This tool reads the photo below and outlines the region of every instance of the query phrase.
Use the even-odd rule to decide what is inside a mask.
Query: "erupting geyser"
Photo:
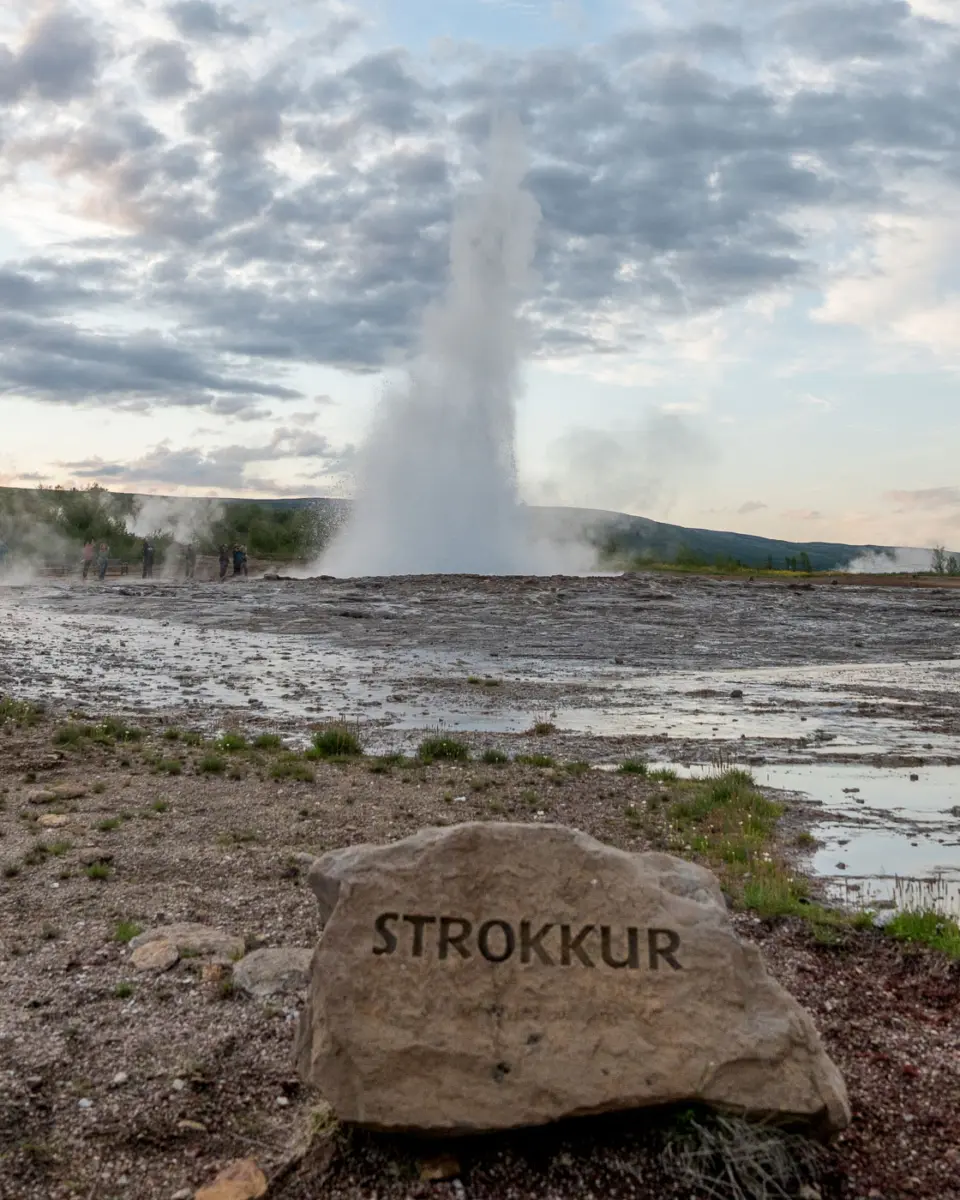
[[[515,408],[522,357],[523,332],[518,310],[529,286],[540,207],[523,185],[527,162],[519,125],[513,121],[496,121],[490,138],[486,177],[480,190],[463,201],[451,229],[449,281],[442,301],[425,312],[419,353],[409,368],[405,385],[384,395],[358,466],[358,489],[351,518],[324,558],[323,569],[338,575],[457,573],[506,574],[535,571],[518,497],[514,453]]]

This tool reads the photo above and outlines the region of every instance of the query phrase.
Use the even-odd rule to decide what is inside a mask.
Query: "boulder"
[[[279,947],[254,950],[245,956],[234,968],[233,979],[235,987],[259,999],[265,999],[275,995],[296,993],[306,990],[313,950],[296,947]]]
[[[175,923],[149,929],[134,937],[129,944],[134,950],[151,942],[163,939],[172,943],[181,956],[209,955],[231,960],[240,958],[244,952],[244,940],[216,928],[194,923]]]
[[[135,948],[131,956],[131,964],[139,970],[161,972],[168,970],[178,962],[180,956],[176,946],[169,939],[161,938],[146,943]]]
[[[574,1116],[696,1100],[751,1116],[799,1121],[827,1133],[843,1128],[851,1118],[844,1082],[823,1048],[810,1016],[766,972],[758,948],[738,940],[715,876],[700,866],[660,853],[628,854],[568,828],[543,824],[470,823],[422,831],[391,845],[350,847],[319,857],[308,874],[325,926],[313,960],[308,1000],[297,1030],[296,1060],[300,1076],[320,1090],[342,1119],[379,1129],[451,1134],[536,1125]]]

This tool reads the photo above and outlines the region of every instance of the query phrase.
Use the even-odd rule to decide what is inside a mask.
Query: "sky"
[[[520,117],[531,159],[527,182],[541,209],[535,287],[524,309],[529,350],[518,414],[517,464],[524,500],[627,511],[677,523],[803,540],[960,547],[960,10],[955,0],[330,0],[76,0],[68,5],[9,0],[0,9],[0,485],[98,483],[117,490],[202,495],[350,495],[354,456],[383,391],[416,348],[422,311],[444,291],[449,225],[458,194],[473,184],[492,115],[506,108]]]

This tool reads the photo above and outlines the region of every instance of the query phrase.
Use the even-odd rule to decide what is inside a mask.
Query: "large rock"
[[[233,981],[239,989],[259,999],[265,999],[275,995],[295,993],[305,990],[308,982],[312,950],[296,947],[272,947],[255,950],[245,956],[236,966],[233,973]]]
[[[134,937],[129,944],[135,950],[154,941],[165,940],[173,944],[180,955],[207,955],[237,960],[244,954],[244,940],[216,928],[196,923],[175,923],[149,929]]]
[[[810,1017],[766,972],[758,950],[735,936],[716,877],[696,865],[659,853],[629,854],[560,826],[474,823],[424,831],[391,845],[355,847],[326,854],[309,871],[325,927],[314,957],[307,1006],[300,1019],[296,1053],[300,1076],[320,1089],[342,1119],[378,1128],[452,1133],[534,1125],[565,1117],[684,1101],[699,1101],[756,1116],[799,1119],[830,1132],[848,1124],[850,1113],[843,1080],[825,1053]]]

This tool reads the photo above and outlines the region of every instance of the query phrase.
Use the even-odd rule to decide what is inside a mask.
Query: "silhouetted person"
[[[82,576],[83,580],[87,580],[90,569],[93,564],[96,553],[95,544],[92,539],[87,539],[84,544],[82,554]]]
[[[109,561],[109,547],[104,541],[100,545],[97,561],[98,577],[101,582],[104,581]]]
[[[152,578],[154,561],[154,546],[149,540],[145,539],[143,543],[142,554],[142,578]]]
[[[219,578],[221,582],[225,579],[230,562],[230,558],[225,545],[221,545],[219,548],[218,562],[219,566]]]
[[[184,560],[185,578],[194,579],[196,562],[196,550],[192,543],[186,546],[184,552]]]

